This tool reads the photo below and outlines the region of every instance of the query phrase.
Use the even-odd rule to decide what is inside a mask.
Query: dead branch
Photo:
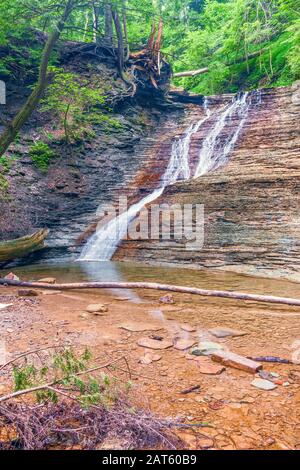
[[[178,292],[186,294],[190,294],[203,296],[234,299],[239,300],[259,302],[283,304],[287,305],[300,306],[300,300],[292,298],[279,297],[267,295],[250,294],[234,291],[227,291],[209,290],[197,288],[156,283],[136,282],[88,282],[78,283],[56,284],[49,284],[38,282],[17,281],[0,278],[0,285],[27,287],[31,288],[55,290],[90,289],[148,289],[173,292]]]
[[[209,69],[207,68],[202,68],[200,69],[191,71],[187,71],[175,73],[173,75],[174,78],[187,77],[192,77],[209,72]]]
[[[20,359],[39,352],[51,349],[58,349],[63,347],[64,346],[54,345],[56,346],[52,346],[41,348],[40,348],[30,351],[24,353],[14,358],[2,365],[1,364],[0,371],[1,371],[9,365]]]

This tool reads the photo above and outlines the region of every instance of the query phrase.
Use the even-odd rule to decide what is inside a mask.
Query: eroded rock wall
[[[300,281],[300,190],[299,85],[291,88],[284,88],[263,90],[250,108],[246,121],[234,149],[230,155],[228,163],[217,170],[193,180],[176,184],[167,188],[157,203],[204,204],[205,210],[205,239],[203,248],[195,251],[188,251],[184,240],[170,241],[154,240],[124,241],[115,255],[115,259],[133,259],[152,262],[180,264],[196,268],[202,267],[234,271],[249,274],[277,277],[283,277]],[[190,150],[191,166],[197,160],[203,141],[213,122],[208,120],[193,137]],[[186,125],[200,118],[204,112],[202,107],[192,106],[186,116]],[[225,96],[212,100],[215,110],[230,98]]]

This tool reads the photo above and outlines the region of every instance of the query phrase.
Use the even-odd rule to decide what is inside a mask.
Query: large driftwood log
[[[0,281],[0,285],[17,286],[44,289],[60,290],[83,289],[137,289],[149,289],[174,292],[204,296],[224,298],[234,299],[248,301],[283,304],[296,306],[300,306],[300,300],[298,299],[280,297],[265,295],[251,294],[234,291],[227,291],[209,290],[189,287],[155,283],[139,282],[89,282],[60,284],[49,284],[38,282],[14,281],[1,278]]]
[[[3,242],[0,242],[0,262],[4,262],[12,260],[21,257],[37,250],[44,246],[44,241],[49,233],[49,229],[42,229],[30,235],[16,239]]]

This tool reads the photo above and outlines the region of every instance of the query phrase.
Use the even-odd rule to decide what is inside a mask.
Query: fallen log
[[[199,69],[197,70],[180,72],[176,73],[173,74],[173,78],[191,77],[193,77],[201,74],[206,73],[210,70],[206,67],[206,68]]]
[[[39,282],[32,282],[11,280],[0,278],[0,285],[35,288],[42,289],[62,290],[95,289],[148,289],[183,293],[203,296],[234,299],[248,301],[271,303],[283,304],[287,305],[300,306],[300,300],[298,299],[279,297],[267,295],[250,294],[234,291],[227,291],[209,290],[197,288],[156,283],[138,282],[84,282],[80,283],[54,284],[50,284]]]
[[[42,248],[44,246],[44,242],[49,233],[49,229],[42,229],[30,235],[17,239],[1,242],[0,243],[0,262],[4,262],[13,260],[13,259],[21,257]]]

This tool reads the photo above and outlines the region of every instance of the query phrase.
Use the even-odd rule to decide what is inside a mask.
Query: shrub
[[[43,142],[36,142],[35,144],[31,146],[29,150],[29,154],[33,162],[41,171],[46,172],[48,169],[51,159],[55,158],[56,154],[55,153],[49,146],[49,145]]]

